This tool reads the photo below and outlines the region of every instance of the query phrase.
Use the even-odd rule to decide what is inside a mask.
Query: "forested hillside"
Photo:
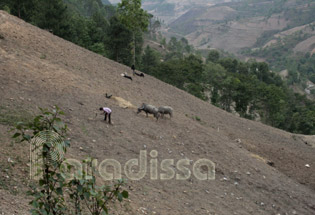
[[[79,12],[81,15],[86,16],[91,16],[96,13],[100,13],[104,15],[110,15],[110,2],[107,0],[89,0],[85,1],[75,0],[67,0],[63,1],[65,2],[70,10],[73,10],[73,12]]]
[[[0,8],[5,10],[39,27],[50,31],[54,34],[92,51],[125,64],[131,64],[132,60],[132,55],[130,54],[132,50],[131,41],[133,40],[131,30],[119,20],[116,8],[110,5],[103,5],[100,0],[85,0],[81,1],[77,0],[52,0],[44,1],[32,0],[27,2],[13,1],[5,1],[0,3]],[[143,40],[141,32],[136,31],[136,51],[137,57],[141,52]]]
[[[164,57],[163,62],[160,61],[161,57],[158,53],[149,47],[146,48],[143,57],[142,71],[152,75],[181,89],[183,89],[199,98],[210,102],[215,105],[229,112],[236,112],[243,117],[256,120],[260,120],[265,123],[294,133],[315,134],[315,103],[307,99],[306,97],[292,91],[282,79],[276,74],[271,72],[267,63],[251,61],[245,63],[234,58],[221,56],[218,51],[210,51],[205,64],[200,56],[191,54],[184,50],[191,50],[186,40],[177,41],[174,37],[167,46],[171,51]]]
[[[128,66],[135,64],[137,69],[154,76],[166,82],[186,91],[199,98],[209,102],[229,112],[233,112],[243,117],[261,121],[272,126],[296,133],[315,134],[315,104],[304,96],[293,92],[279,76],[271,72],[267,63],[261,63],[254,61],[244,62],[217,51],[209,51],[206,63],[185,38],[180,39],[172,38],[168,41],[156,32],[161,23],[141,9],[141,1],[128,1],[124,1],[116,7],[102,4],[100,0],[70,1],[55,0],[41,1],[33,0],[26,3],[15,0],[4,2],[0,5],[1,8],[63,38],[90,50]],[[143,51],[144,33],[147,29],[146,39],[155,39],[159,45],[161,52],[156,51],[147,45]],[[312,61],[314,57],[309,56],[301,67],[306,67],[306,77],[313,79],[312,71],[308,69],[313,67]],[[243,11],[249,10],[248,7],[256,7],[257,2],[253,0],[253,6],[234,4],[234,10]],[[253,15],[266,13],[267,9],[252,11]],[[304,24],[310,18],[307,12],[305,18],[297,24]],[[249,13],[245,13],[238,19],[245,19]],[[289,3],[285,1],[281,1],[283,6]],[[134,6],[130,7],[129,2],[133,2]],[[134,13],[138,16],[127,16]],[[129,9],[134,12],[127,13]],[[266,7],[270,8],[269,2]]]

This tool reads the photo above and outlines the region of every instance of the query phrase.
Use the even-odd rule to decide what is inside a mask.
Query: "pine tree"
[[[67,7],[62,0],[47,0],[43,1],[40,1],[39,10],[33,21],[37,24],[40,28],[47,29],[53,32],[53,34],[68,39],[71,37],[70,32],[69,16],[67,9]]]
[[[118,16],[121,23],[125,25],[132,33],[133,43],[132,45],[133,49],[133,63],[135,66],[136,60],[136,35],[138,32],[142,32],[146,31],[149,23],[149,17],[148,13],[141,8],[141,0],[122,0],[122,2],[118,4]]]
[[[132,59],[131,50],[132,34],[129,29],[128,29],[119,21],[117,17],[112,17],[110,20],[110,26],[108,30],[108,36],[109,40],[107,43],[107,47],[110,52],[109,55],[110,58],[118,62],[128,65],[131,63],[131,57]]]

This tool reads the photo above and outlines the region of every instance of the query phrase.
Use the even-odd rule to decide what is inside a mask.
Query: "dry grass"
[[[117,102],[119,107],[124,108],[129,108],[136,109],[136,106],[135,106],[130,102],[120,97],[115,96],[111,96],[113,97],[111,98]]]

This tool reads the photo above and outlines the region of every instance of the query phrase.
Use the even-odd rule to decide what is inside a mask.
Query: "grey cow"
[[[164,117],[164,114],[169,114],[171,118],[173,114],[173,108],[168,106],[162,106],[158,108],[158,112],[160,113],[162,118]]]
[[[158,111],[158,107],[157,109],[155,106],[143,103],[141,107],[138,108],[137,114],[141,112],[142,111],[144,111],[145,112],[147,117],[148,117],[148,114],[153,114],[156,119],[158,120],[158,119],[160,115]]]

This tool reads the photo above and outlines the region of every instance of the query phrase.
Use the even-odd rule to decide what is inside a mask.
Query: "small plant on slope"
[[[87,172],[83,172],[81,177],[68,180],[65,175],[61,170],[64,165],[65,157],[60,155],[56,158],[52,160],[52,151],[54,147],[50,136],[46,135],[41,143],[40,154],[42,160],[41,165],[35,175],[40,177],[36,185],[31,186],[31,190],[27,193],[34,198],[30,203],[32,206],[31,213],[34,215],[71,215],[69,214],[81,215],[85,211],[92,215],[107,215],[109,210],[108,206],[109,202],[117,199],[121,202],[124,198],[128,198],[128,191],[121,191],[121,188],[124,183],[122,180],[112,186],[97,186],[94,171],[90,177]],[[17,123],[15,127],[16,133],[11,137],[21,142],[26,141],[33,145],[34,138],[39,134],[57,134],[61,141],[59,142],[64,154],[69,146],[70,148],[70,143],[66,138],[67,127],[62,121],[60,116],[64,114],[57,106],[51,111],[41,109],[41,114],[35,117],[32,122],[26,123]],[[84,161],[88,167],[93,168],[92,159],[89,158]],[[33,150],[38,150],[37,145]],[[71,168],[69,165],[67,169]]]

